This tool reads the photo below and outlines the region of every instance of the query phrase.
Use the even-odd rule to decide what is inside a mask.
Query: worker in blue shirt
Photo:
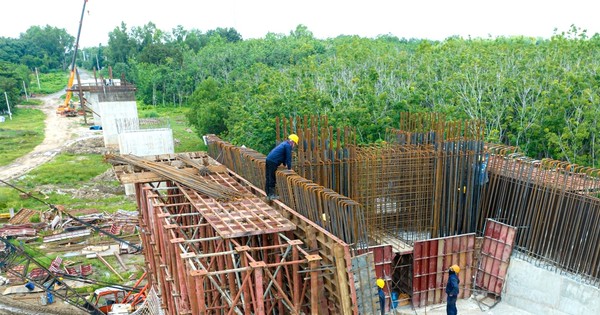
[[[386,297],[384,292],[383,289],[385,285],[385,281],[382,279],[380,278],[376,280],[376,283],[378,287],[378,293],[380,305],[381,315],[384,315],[385,313],[385,301]]]
[[[278,167],[282,164],[287,167],[288,171],[292,169],[292,149],[298,144],[299,138],[296,134],[291,134],[288,138],[288,140],[282,142],[273,149],[271,151],[266,158],[266,167],[265,171],[266,181],[266,188],[265,192],[269,200],[277,199],[278,197],[275,192],[276,180],[275,174]]]
[[[456,303],[459,292],[459,285],[460,281],[457,276],[460,271],[459,265],[452,265],[448,271],[449,275],[448,282],[446,287],[447,299],[447,315],[457,315]]]

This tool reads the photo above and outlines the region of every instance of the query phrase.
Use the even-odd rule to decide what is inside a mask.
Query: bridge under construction
[[[387,308],[408,303],[418,307],[444,302],[448,266],[460,265],[460,298],[467,298],[476,291],[499,300],[512,255],[552,270],[576,276],[583,283],[598,286],[600,282],[600,229],[599,170],[549,159],[537,160],[525,156],[513,147],[484,143],[484,125],[478,121],[448,121],[440,114],[401,115],[398,129],[388,129],[385,142],[358,146],[354,128],[332,128],[325,117],[277,118],[276,133],[278,142],[295,132],[300,138],[292,170],[278,170],[277,178],[278,201],[265,201],[265,156],[249,148],[233,145],[213,135],[206,136],[208,152],[158,155],[144,158],[124,155],[108,157],[121,183],[134,184],[140,213],[141,234],[150,284],[159,294],[162,310],[169,314],[374,314],[379,312],[376,279],[386,280]]]

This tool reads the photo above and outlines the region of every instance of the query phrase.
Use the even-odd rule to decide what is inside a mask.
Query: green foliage
[[[576,26],[547,40],[526,37],[470,38],[451,37],[443,41],[432,41],[381,36],[374,39],[346,36],[323,40],[316,39],[305,26],[300,25],[288,35],[271,33],[260,39],[243,40],[225,29],[203,32],[178,27],[168,34],[150,23],[130,31],[124,25],[113,32],[114,43],[109,43],[108,49],[125,53],[108,58],[111,63],[124,62],[131,68],[131,77],[138,89],[137,98],[147,104],[167,106],[190,106],[188,119],[198,134],[215,133],[237,144],[244,144],[266,153],[274,143],[274,120],[276,116],[327,115],[334,128],[348,126],[356,127],[359,142],[368,143],[382,140],[388,127],[398,127],[399,113],[404,112],[439,112],[451,119],[477,119],[485,121],[487,140],[521,147],[529,155],[536,158],[553,157],[590,166],[597,165],[600,152],[596,139],[598,132],[598,94],[600,83],[597,73],[600,67],[600,35],[589,36]]]
[[[44,122],[45,116],[40,110],[28,109],[21,109],[14,115],[12,121],[7,118],[5,122],[0,124],[0,157],[0,166],[9,164],[19,157],[29,152],[43,141],[44,133]]]
[[[32,223],[40,223],[41,221],[40,215],[38,214],[36,214],[32,216],[29,221]]]
[[[30,27],[25,33],[21,34],[21,39],[25,44],[25,56],[23,56],[22,61],[28,68],[32,69],[36,67],[43,72],[59,69],[66,70],[70,62],[69,55],[73,46],[75,38],[67,33],[65,29],[61,29],[47,25],[45,27],[35,26]]]
[[[19,103],[19,105],[30,105],[35,106],[42,105],[43,103],[43,101],[39,99],[31,99],[27,100],[21,100]]]
[[[43,73],[39,73],[40,87],[38,89],[37,78],[34,84],[32,84],[30,88],[32,93],[39,94],[49,94],[64,90],[68,82],[68,73],[60,71],[60,72]],[[32,75],[35,76],[35,73]]]
[[[142,114],[144,115],[141,117],[148,118],[155,118],[159,117],[159,114],[155,111],[149,111]]]

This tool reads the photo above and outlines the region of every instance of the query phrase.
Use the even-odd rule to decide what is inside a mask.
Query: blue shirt
[[[292,145],[290,139],[282,142],[278,145],[267,155],[266,160],[270,161],[278,166],[282,164],[286,166],[289,169],[291,169],[292,155]]]
[[[448,296],[455,297],[459,294],[459,283],[460,281],[455,273],[450,273],[449,276],[447,285],[445,290],[448,295]]]

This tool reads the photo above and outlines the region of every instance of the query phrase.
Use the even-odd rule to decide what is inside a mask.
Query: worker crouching
[[[296,134],[291,134],[288,138],[288,140],[282,142],[273,149],[271,151],[266,158],[266,167],[265,171],[266,179],[265,191],[268,200],[279,199],[275,192],[276,182],[276,172],[278,167],[283,164],[288,170],[292,170],[292,149],[298,144],[299,138]]]

